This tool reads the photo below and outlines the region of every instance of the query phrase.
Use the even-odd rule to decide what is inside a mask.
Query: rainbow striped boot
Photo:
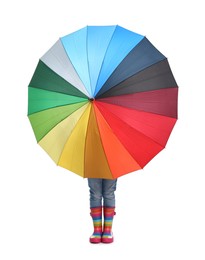
[[[95,208],[91,208],[91,212],[90,214],[93,220],[94,231],[91,237],[90,238],[90,243],[99,243],[101,242],[102,230],[102,207],[97,207]]]
[[[104,227],[102,237],[102,242],[105,243],[112,243],[114,240],[112,230],[112,226],[113,218],[115,214],[115,209],[114,207],[110,208],[112,207],[104,207]]]

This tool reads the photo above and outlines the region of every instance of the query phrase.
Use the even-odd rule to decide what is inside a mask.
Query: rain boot
[[[102,237],[102,242],[105,243],[112,243],[114,240],[113,236],[112,229],[113,218],[115,214],[115,208],[113,207],[104,207],[104,225]]]
[[[95,208],[91,208],[91,212],[90,214],[93,220],[94,231],[91,237],[90,238],[90,243],[99,243],[101,242],[102,230],[102,207],[97,207]]]

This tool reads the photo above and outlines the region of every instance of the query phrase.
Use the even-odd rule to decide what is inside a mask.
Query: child
[[[113,218],[115,214],[115,194],[114,194],[116,189],[117,179],[111,180],[107,179],[89,178],[88,179],[88,185],[90,189],[90,207],[91,213],[90,213],[93,220],[94,231],[91,237],[90,238],[90,242],[93,243],[101,243],[99,242],[108,243],[112,243],[113,241],[112,226]],[[104,220],[104,224],[102,228],[102,212],[103,210]]]

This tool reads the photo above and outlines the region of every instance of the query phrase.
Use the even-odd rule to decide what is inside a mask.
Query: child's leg
[[[94,231],[90,238],[90,242],[93,243],[99,243],[101,242],[102,230],[102,207],[97,207],[95,208],[91,208],[91,212],[90,214],[93,220]]]
[[[116,180],[103,180],[103,190],[104,208],[104,225],[103,229],[102,242],[105,243],[112,243],[113,241],[113,237],[112,228],[113,218],[115,214],[115,194],[117,182],[117,178]]]
[[[99,243],[101,242],[102,230],[102,179],[88,179],[88,183],[90,190],[90,208],[91,212],[90,214],[93,220],[94,231],[91,237],[90,238],[90,242],[93,243]]]
[[[90,189],[90,208],[92,208],[101,207],[102,205],[102,179],[94,178],[88,178],[88,185]]]
[[[115,208],[104,207],[104,224],[102,238],[102,242],[105,243],[112,243],[114,239],[113,237],[112,228],[113,218],[115,214]]]
[[[102,182],[102,192],[103,200],[104,204],[103,202],[104,207],[115,207],[115,194],[117,183],[117,179],[112,180],[108,179],[103,179]]]

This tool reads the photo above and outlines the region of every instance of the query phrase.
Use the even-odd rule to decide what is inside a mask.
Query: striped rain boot
[[[113,218],[115,214],[115,209],[114,207],[110,208],[108,207],[104,207],[104,226],[102,238],[102,242],[105,243],[112,243],[114,240],[112,230],[112,226]]]
[[[93,220],[94,231],[91,237],[90,238],[90,243],[99,243],[101,242],[102,230],[102,207],[97,207],[95,208],[91,208],[91,212],[90,214]]]

